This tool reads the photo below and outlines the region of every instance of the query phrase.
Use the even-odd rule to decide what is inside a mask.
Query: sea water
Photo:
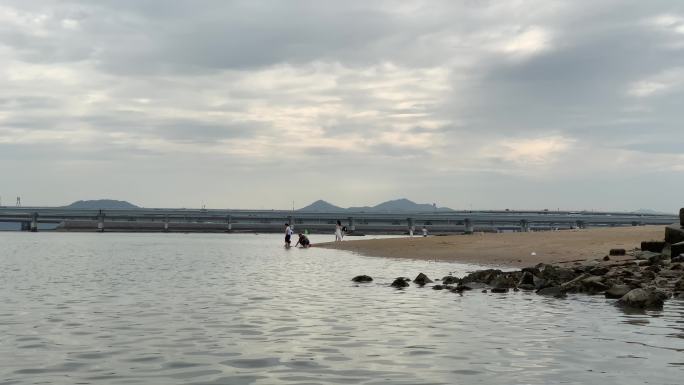
[[[0,384],[546,384],[682,384],[684,377],[684,303],[668,300],[663,311],[625,313],[603,297],[579,295],[557,300],[526,292],[494,293],[467,292],[462,295],[413,285],[400,291],[388,285],[396,276],[416,276],[420,271],[435,279],[451,273],[459,276],[478,267],[460,264],[364,257],[343,251],[320,249],[283,249],[281,235],[223,234],[133,234],[19,233],[0,233]],[[373,276],[373,283],[355,284],[350,279],[359,273]],[[332,240],[332,236],[312,236],[313,243]]]

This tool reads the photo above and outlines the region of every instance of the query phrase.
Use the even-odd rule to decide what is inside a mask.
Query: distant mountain
[[[667,213],[654,210],[650,209],[639,209],[632,212],[636,214],[653,215],[675,215],[677,214],[671,213]]]
[[[80,200],[73,203],[69,205],[63,207],[70,209],[136,209],[141,208],[130,203],[126,201],[115,200],[107,199],[101,199],[97,200]]]
[[[299,210],[299,211],[312,212],[364,212],[383,213],[406,212],[429,212],[438,211],[442,212],[447,211],[453,211],[452,209],[443,207],[437,207],[431,204],[419,204],[404,198],[400,199],[390,200],[371,207],[370,206],[342,208],[321,200],[315,202]]]
[[[323,200],[317,200],[311,204],[298,210],[304,212],[342,212],[346,209],[331,204]]]

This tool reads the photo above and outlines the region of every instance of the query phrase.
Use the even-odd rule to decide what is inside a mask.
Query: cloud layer
[[[103,197],[124,198],[146,206],[228,207],[279,208],[323,198],[348,207],[403,196],[450,207],[632,209],[647,207],[671,211],[684,205],[684,134],[681,109],[684,91],[684,6],[674,1],[606,1],[595,4],[561,1],[454,2],[446,1],[363,2],[275,1],[65,1],[7,0],[0,7],[0,192],[5,202],[15,195],[32,204],[64,204],[72,200]]]

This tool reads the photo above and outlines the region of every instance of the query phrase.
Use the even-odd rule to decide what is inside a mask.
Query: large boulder
[[[623,248],[615,248],[609,250],[609,255],[614,256],[622,256],[626,255],[626,250]]]
[[[665,298],[666,300],[668,295],[658,290],[637,288],[630,291],[618,300],[618,304],[625,307],[644,309],[662,309]]]
[[[680,242],[684,242],[684,228],[680,225],[675,224],[666,226],[665,231],[665,242],[671,244],[675,244]]]
[[[401,288],[409,286],[409,284],[403,277],[399,277],[394,280],[391,285],[392,287]]]
[[[646,251],[658,253],[661,253],[666,243],[663,241],[645,241],[641,242],[641,247],[640,247],[642,251]]]
[[[373,278],[367,275],[360,275],[355,277],[351,280],[354,282],[360,283],[371,282],[373,281]]]
[[[415,279],[412,281],[415,283],[421,286],[422,286],[428,283],[432,283],[433,282],[428,276],[423,273],[419,273]]]
[[[625,295],[630,291],[633,289],[630,286],[626,285],[614,285],[604,292],[606,298],[615,299],[617,299],[621,298]]]

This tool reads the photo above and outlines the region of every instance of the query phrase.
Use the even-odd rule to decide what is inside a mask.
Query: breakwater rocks
[[[540,264],[514,271],[504,271],[497,269],[489,269],[472,272],[460,278],[450,275],[433,280],[421,272],[412,282],[409,278],[398,277],[389,285],[398,289],[404,289],[413,285],[420,287],[429,287],[438,291],[449,291],[461,294],[476,290],[485,292],[504,293],[511,291],[532,291],[539,295],[560,298],[566,297],[568,293],[583,293],[589,295],[602,295],[610,299],[616,299],[615,304],[622,307],[640,309],[662,309],[664,302],[669,299],[684,300],[684,209],[680,210],[681,223],[667,226],[665,232],[665,241],[644,241],[638,250],[611,249],[609,255],[622,257],[615,262],[608,256],[576,263],[570,266],[557,264]],[[360,281],[356,277],[355,282],[370,282],[370,280]]]

